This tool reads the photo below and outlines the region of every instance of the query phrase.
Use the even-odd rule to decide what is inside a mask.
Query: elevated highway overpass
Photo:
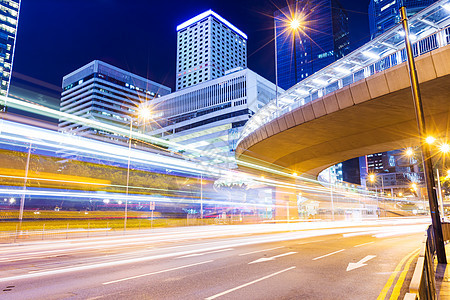
[[[395,28],[326,68],[297,84],[273,101],[258,113],[249,121],[237,146],[236,155],[239,160],[262,161],[270,165],[288,169],[300,173],[307,173],[315,176],[325,168],[348,159],[368,154],[418,145],[417,128],[403,43],[402,30],[399,26]],[[411,19],[412,31],[416,40],[415,48],[417,69],[420,82],[428,131],[448,137],[450,129],[450,45],[449,12],[442,5],[443,1],[439,1]]]

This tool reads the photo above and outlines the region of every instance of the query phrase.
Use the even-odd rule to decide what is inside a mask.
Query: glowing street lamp
[[[432,227],[434,232],[433,236],[438,262],[445,265],[447,262],[441,221],[438,206],[437,196],[434,190],[435,188],[433,169],[431,158],[430,149],[429,145],[432,144],[435,140],[434,138],[427,137],[427,141],[428,145],[421,145],[422,158],[429,204],[432,222]],[[403,4],[400,8],[401,21],[405,35],[405,46],[412,93],[419,136],[420,140],[425,136],[427,131],[426,128],[425,117],[420,90],[419,81],[416,68],[413,49],[410,36],[410,30],[408,22],[406,7]]]
[[[152,114],[152,110],[147,106],[143,106],[138,110],[138,114],[139,118],[143,119],[144,120],[149,120],[151,118]]]
[[[405,152],[406,156],[408,157],[412,157],[414,153],[413,150],[414,149],[408,148],[407,148]]]
[[[444,144],[441,144],[439,148],[442,153],[446,154],[450,152],[450,145],[446,143],[442,143]]]
[[[296,45],[295,41],[296,33],[299,29],[300,31],[303,26],[303,21],[297,13],[297,7],[294,12],[292,12],[290,16],[286,16],[287,20],[284,22],[287,29],[285,31],[289,30],[292,34],[293,46],[293,50],[295,78],[295,82],[297,83],[298,77],[297,64]],[[276,20],[274,17],[274,22],[275,44],[275,73],[276,95],[275,102],[276,110],[278,110],[278,72],[277,43]]]
[[[294,19],[290,21],[290,28],[293,30],[297,30],[301,27],[301,23],[299,19],[295,18]]]
[[[129,182],[130,168],[131,147],[132,137],[133,120],[132,116],[129,116],[130,124],[129,130],[128,149],[128,158],[127,169],[126,186],[126,190],[124,220],[124,231],[126,231],[127,225],[128,203]],[[138,110],[138,117],[140,117],[144,122],[150,119],[152,114],[151,109],[147,106],[141,106]]]
[[[436,141],[436,140],[437,139],[432,136],[428,136],[425,140],[427,144],[431,145],[432,144]]]

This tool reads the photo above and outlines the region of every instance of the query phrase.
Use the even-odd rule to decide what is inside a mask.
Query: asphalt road
[[[392,293],[394,298],[405,292],[409,275],[414,266],[415,254],[422,242],[427,219],[392,220],[363,223],[334,223],[278,224],[192,227],[156,230],[121,236],[99,237],[89,239],[63,240],[47,242],[21,242],[17,244],[0,245],[0,299],[378,299],[389,299]]]

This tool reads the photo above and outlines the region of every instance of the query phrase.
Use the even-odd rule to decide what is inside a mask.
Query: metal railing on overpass
[[[372,40],[363,46],[325,68],[317,72],[298,83],[271,101],[257,112],[246,124],[239,139],[238,143],[262,126],[282,115],[308,103],[340,89],[353,83],[400,64],[407,60],[404,42],[404,32],[401,25],[397,25],[387,32]],[[450,0],[441,0],[428,7],[415,15],[410,20],[411,39],[414,41],[413,50],[416,57],[450,44]]]
[[[425,239],[419,253],[419,255],[409,288],[409,292],[405,294],[404,300],[429,299],[437,299],[436,284],[435,260],[436,250],[434,242],[432,226],[430,225],[427,230]],[[442,223],[444,241],[450,241],[450,223]]]

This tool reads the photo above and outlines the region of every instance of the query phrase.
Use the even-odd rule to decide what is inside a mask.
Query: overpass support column
[[[297,201],[297,197],[298,191],[293,188],[286,188],[276,187],[274,191],[275,207],[275,220],[298,220],[299,218]]]

